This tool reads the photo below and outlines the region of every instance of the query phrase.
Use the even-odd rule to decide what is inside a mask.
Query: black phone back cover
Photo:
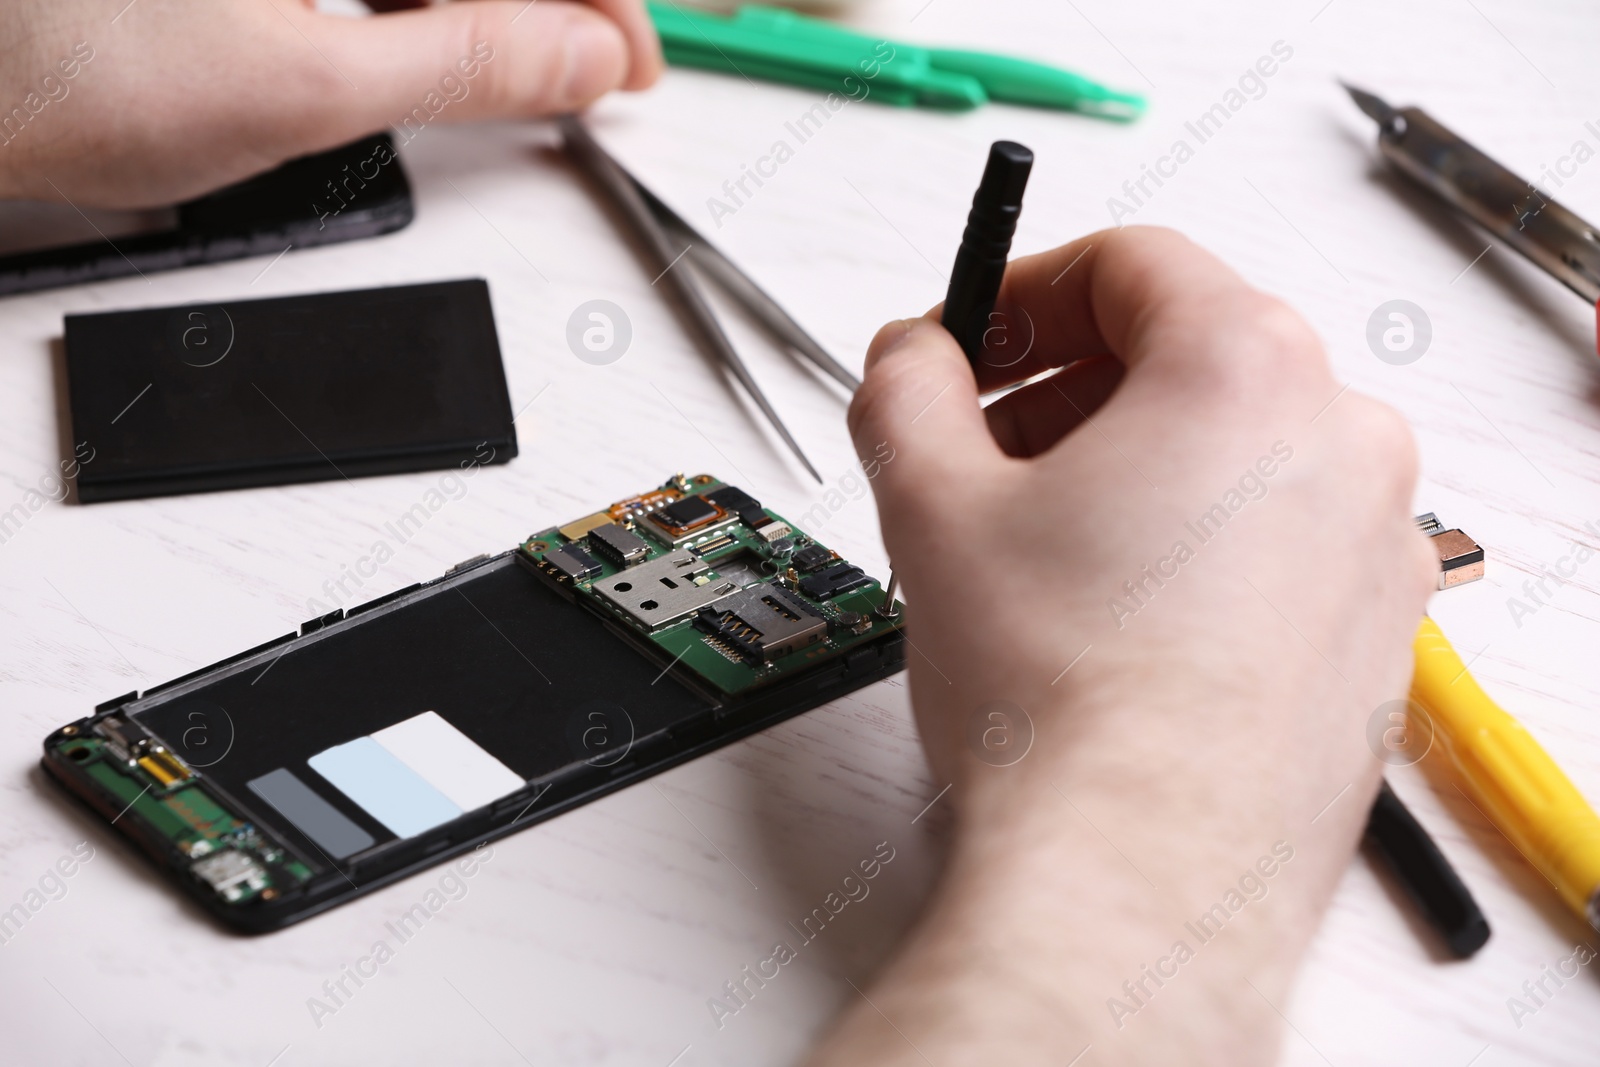
[[[486,282],[473,279],[342,292],[66,316],[65,351],[73,440],[93,448],[95,460],[80,467],[76,488],[84,502],[318,480],[508,461],[517,454],[512,412]]]

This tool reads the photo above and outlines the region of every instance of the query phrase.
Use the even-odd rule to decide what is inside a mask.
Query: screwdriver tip
[[[1398,111],[1377,95],[1340,80],[1340,84],[1364,113],[1384,127],[1390,127],[1398,115]]]
[[[886,620],[892,620],[898,616],[899,612],[895,603],[895,594],[898,584],[898,577],[891,568],[888,581],[884,588],[884,597],[874,613]]]

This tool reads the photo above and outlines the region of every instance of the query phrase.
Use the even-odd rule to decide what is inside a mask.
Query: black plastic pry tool
[[[1365,839],[1386,859],[1397,878],[1456,959],[1470,958],[1490,939],[1490,926],[1472,895],[1436,843],[1384,781],[1371,809]]]
[[[956,339],[971,362],[977,364],[1002,280],[1034,156],[1031,150],[1010,140],[993,142],[983,176],[976,192],[950,278],[941,323]]]

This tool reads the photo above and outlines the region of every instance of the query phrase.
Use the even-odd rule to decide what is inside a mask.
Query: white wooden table
[[[438,884],[437,870],[257,940],[225,935],[46,783],[36,765],[42,736],[112,695],[153,685],[294,628],[320,589],[438,480],[436,473],[89,506],[49,502],[0,547],[0,910],[16,902],[80,842],[95,853],[0,951],[0,1061],[21,1064],[757,1064],[791,1063],[888,953],[934,879],[947,824],[921,757],[902,682],[892,680],[496,845],[493,861],[319,1027],[307,1003],[385,936],[385,926]],[[1520,627],[1507,607],[1526,579],[1600,536],[1600,388],[1591,311],[1532,268],[1406,189],[1375,162],[1374,129],[1337,88],[1335,75],[1428,110],[1529,177],[1583,141],[1600,150],[1599,14],[1585,1],[1438,0],[1407,5],[1355,0],[1231,4],[877,0],[851,17],[883,36],[1026,52],[1150,94],[1152,111],[1132,128],[999,105],[957,116],[850,103],[802,146],[784,129],[816,100],[805,92],[674,70],[651,94],[605,101],[592,116],[598,136],[853,365],[878,324],[937,301],[988,141],[1012,136],[1040,157],[1016,247],[1034,252],[1111,222],[1107,201],[1183,137],[1196,151],[1130,218],[1180,227],[1305,313],[1325,338],[1340,376],[1408,414],[1425,457],[1417,506],[1466,529],[1489,549],[1488,579],[1437,599],[1434,612],[1487,687],[1522,718],[1591,798],[1600,797],[1600,561],[1588,562]],[[717,471],[792,515],[825,500],[690,343],[596,203],[552,153],[550,127],[429,128],[404,150],[419,213],[409,230],[376,240],[262,259],[0,300],[0,511],[57,470],[65,434],[54,362],[63,313],[472,276],[490,279],[523,455],[477,475],[362,590],[376,596],[682,471]],[[1282,1063],[1500,1065],[1600,1063],[1600,987],[1590,966],[1517,1027],[1506,1001],[1592,934],[1562,912],[1540,879],[1441,776],[1411,768],[1390,776],[1478,894],[1496,933],[1471,963],[1438,960],[1365,857],[1353,862],[1285,1013]],[[873,504],[853,472],[840,395],[790,366],[751,329],[737,329],[759,376],[838,496],[824,535],[847,556],[882,571]],[[720,1030],[706,1004],[885,839],[897,854],[871,891]],[[635,333],[625,358],[601,368],[578,361],[564,342],[570,312],[595,297],[622,305]],[[1432,320],[1432,349],[1407,367],[1379,362],[1364,341],[1371,311],[1394,297],[1415,301]],[[1280,40],[1294,54],[1204,145],[1185,130]],[[705,203],[783,138],[794,156],[716,228]],[[1600,219],[1600,163],[1585,162],[1557,193],[1581,214]]]

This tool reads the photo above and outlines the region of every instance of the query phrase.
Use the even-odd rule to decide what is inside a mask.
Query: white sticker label
[[[527,783],[508,767],[434,711],[430,710],[372,734],[375,741],[464,811],[472,811],[522,788]]]

